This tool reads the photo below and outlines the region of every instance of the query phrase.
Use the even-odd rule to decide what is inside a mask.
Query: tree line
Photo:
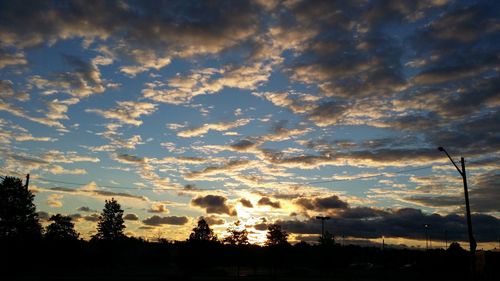
[[[185,241],[170,242],[160,238],[157,243],[151,243],[140,238],[130,237],[125,234],[124,210],[115,199],[105,200],[104,207],[98,218],[96,232],[89,241],[81,239],[70,216],[59,214],[50,216],[48,225],[42,228],[34,202],[34,195],[18,178],[6,176],[0,184],[0,280],[5,274],[20,280],[44,280],[40,274],[48,280],[62,280],[69,279],[81,273],[103,275],[120,272],[122,279],[132,280],[129,275],[137,274],[137,280],[145,280],[143,273],[156,272],[158,279],[199,279],[246,275],[256,277],[248,280],[276,279],[278,276],[295,280],[302,279],[331,280],[335,276],[341,279],[382,280],[408,280],[408,276],[414,276],[413,280],[426,279],[431,274],[438,280],[460,280],[470,275],[470,256],[455,242],[447,250],[435,249],[427,251],[347,245],[341,246],[333,240],[333,235],[325,232],[316,245],[301,242],[291,246],[288,241],[289,234],[276,224],[268,225],[265,247],[250,244],[247,230],[241,222],[237,221],[228,227],[226,236],[219,238],[204,218],[200,218]],[[485,280],[500,280],[499,262],[500,253],[490,251],[485,253],[486,264],[483,276]]]
[[[30,240],[42,238],[53,241],[65,241],[78,240],[80,235],[75,229],[71,217],[60,214],[51,215],[49,219],[50,224],[43,228],[40,223],[34,202],[34,195],[27,187],[23,185],[21,179],[6,176],[0,184],[0,239],[11,239]],[[123,210],[117,200],[113,198],[105,201],[104,207],[98,218],[96,234],[92,235],[91,241],[115,241],[128,239],[124,232],[126,228],[123,217]],[[249,245],[248,232],[239,220],[227,228],[228,235],[219,240],[217,236],[210,227],[204,218],[200,218],[188,238],[187,242],[219,242],[230,245]],[[288,233],[282,229],[280,225],[272,224],[268,226],[266,246],[288,245]]]

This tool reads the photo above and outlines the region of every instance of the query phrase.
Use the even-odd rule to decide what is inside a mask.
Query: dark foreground
[[[305,244],[284,247],[266,248],[255,246],[226,246],[215,243],[198,244],[194,243],[150,243],[138,240],[108,243],[100,242],[93,243],[82,241],[63,243],[51,243],[44,241],[36,243],[1,243],[1,273],[0,280],[500,280],[500,252],[482,252],[478,262],[476,273],[471,274],[469,253],[461,249],[437,250],[426,251],[370,248],[353,246],[341,247],[337,245],[325,246],[312,246]]]

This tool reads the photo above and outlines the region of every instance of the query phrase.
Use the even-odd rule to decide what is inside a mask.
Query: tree
[[[209,226],[207,222],[202,218],[200,218],[198,222],[196,227],[192,229],[193,232],[189,235],[188,241],[192,242],[197,241],[213,241],[211,242],[217,241],[217,237],[213,232],[213,231]]]
[[[35,206],[33,202],[34,196],[30,190],[25,186],[23,186],[21,179],[12,177],[5,177],[0,185],[0,239],[12,238],[21,239],[36,239],[41,237],[42,229],[38,219]]]
[[[449,246],[447,250],[450,252],[454,253],[463,252],[465,251],[458,242],[452,242]]]
[[[268,231],[266,235],[267,239],[265,243],[266,246],[272,246],[287,245],[289,244],[287,240],[289,234],[286,231],[282,230],[280,225],[276,224],[272,224],[268,226]]]
[[[46,227],[45,238],[51,240],[63,240],[68,241],[77,240],[80,234],[76,232],[74,228],[74,224],[71,221],[71,217],[57,214],[50,217],[49,221],[52,221],[52,223]]]
[[[116,200],[112,198],[111,200],[105,200],[105,205],[103,211],[99,217],[97,231],[98,231],[93,237],[93,239],[104,240],[117,240],[125,238],[123,231],[125,228],[123,217],[123,211],[120,205]]]
[[[223,242],[232,245],[246,245],[249,243],[248,240],[248,232],[245,228],[241,226],[241,222],[238,220],[232,226],[228,227],[227,231],[229,234],[228,236],[224,238]]]

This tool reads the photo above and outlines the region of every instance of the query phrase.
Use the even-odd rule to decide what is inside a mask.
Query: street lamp
[[[424,224],[425,232],[426,248],[427,251],[429,248],[429,242],[428,229],[429,225],[428,224]]]
[[[329,220],[331,218],[327,216],[317,216],[316,219],[318,219],[322,221],[322,233],[321,231],[322,236],[321,237],[323,242],[322,242],[323,244],[325,239],[324,226],[325,220]]]
[[[461,157],[461,169],[458,167],[454,161],[443,147],[438,147],[438,150],[444,152],[453,164],[459,173],[461,175],[463,180],[464,190],[466,209],[466,213],[468,229],[468,234],[470,246],[470,250],[472,254],[474,254],[477,246],[477,244],[473,236],[470,209],[467,183],[465,165],[465,161],[463,157]]]

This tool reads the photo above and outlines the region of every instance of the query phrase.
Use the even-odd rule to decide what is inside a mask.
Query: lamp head
[[[438,147],[439,152],[440,151],[444,151],[444,148],[442,147]]]

